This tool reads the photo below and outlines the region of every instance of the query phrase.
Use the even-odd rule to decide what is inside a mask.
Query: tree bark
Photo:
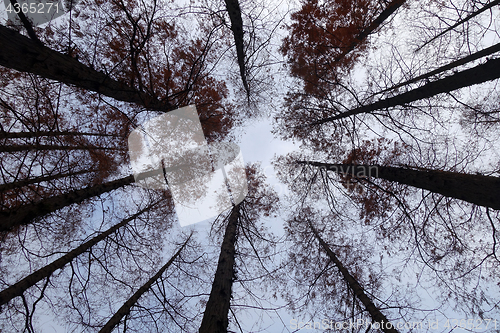
[[[487,10],[495,6],[496,5],[500,4],[500,0],[495,0],[487,4],[480,9],[475,12],[472,13],[463,19],[458,21],[453,25],[443,31],[428,41],[426,42],[415,51],[417,52],[430,43],[455,28]]]
[[[328,256],[340,271],[344,279],[352,290],[360,302],[362,303],[374,322],[380,323],[380,329],[385,333],[399,333],[385,316],[365,293],[363,288],[354,277],[350,274],[348,270],[342,263],[335,254],[320,236],[316,229],[308,222],[310,228]]]
[[[489,176],[468,174],[436,170],[419,170],[408,168],[371,165],[362,165],[332,164],[316,162],[299,161],[298,163],[310,165],[319,167],[334,171],[341,174],[348,174],[358,178],[369,177],[379,178],[404,184],[423,189],[446,196],[466,201],[481,206],[489,207],[498,210],[500,209],[500,178]]]
[[[151,278],[133,294],[113,316],[109,320],[105,325],[98,333],[102,333],[111,332],[114,328],[114,327],[120,323],[121,319],[129,313],[131,309],[143,294],[147,292],[153,283],[158,280],[165,271],[174,261],[180,254],[189,241],[191,237],[191,235],[184,243],[181,247],[167,263]]]
[[[388,18],[399,8],[407,1],[405,0],[393,0],[382,12],[370,25],[357,35],[355,39],[335,60],[338,61],[345,57],[349,53],[352,51],[371,34]]]
[[[140,215],[151,209],[151,208],[158,203],[154,203],[128,218],[123,220],[106,231],[84,243],[53,262],[39,269],[11,286],[0,292],[0,306],[7,303],[14,298],[22,295],[26,290],[42,280],[50,277],[57,269],[61,269],[73,260],[78,256],[85,252],[93,246],[133,220],[135,219]]]
[[[500,59],[489,60],[485,63],[444,78],[426,84],[420,87],[399,95],[384,99],[371,104],[355,108],[349,111],[341,113],[337,115],[319,120],[310,124],[311,125],[321,124],[349,117],[349,116],[372,112],[378,110],[402,105],[422,99],[431,97],[441,93],[450,92],[457,89],[478,84],[499,78],[500,76]]]
[[[470,62],[492,54],[500,51],[500,43],[497,44],[467,56],[443,66],[424,74],[384,90],[377,93],[378,94],[393,90],[401,87],[433,76],[452,69]]]
[[[35,177],[34,178],[24,179],[12,182],[13,183],[0,184],[0,192],[2,192],[16,188],[20,188],[29,185],[58,179],[62,179],[68,177],[90,173],[94,170],[79,170],[81,171],[74,172],[60,173],[52,175]]]
[[[7,27],[0,25],[0,65],[23,72],[27,72],[39,75],[46,78],[55,80],[84,89],[96,92],[120,101],[135,103],[150,109],[162,111],[169,111],[174,108],[168,103],[164,103],[146,93],[138,91],[122,82],[119,82],[111,78],[106,74],[95,70],[81,63],[77,60],[69,56],[62,54],[47,47],[43,46]]]
[[[248,97],[250,93],[246,75],[246,69],[244,49],[244,39],[243,24],[242,20],[241,11],[238,0],[225,0],[226,8],[228,12],[231,22],[231,29],[233,33],[234,37],[237,54],[237,60],[243,85]]]
[[[101,184],[90,186],[86,188],[55,196],[33,203],[27,204],[17,208],[15,211],[7,212],[0,212],[0,232],[10,231],[19,226],[31,223],[33,219],[45,216],[67,206],[80,203],[87,199],[100,195],[130,184],[134,182],[134,176],[131,175],[127,177]]]
[[[229,218],[222,244],[217,268],[208,302],[207,302],[199,333],[227,333],[228,321],[228,316],[232,291],[232,286],[234,279],[235,247],[237,236],[238,223],[240,214],[240,203],[234,207]]]

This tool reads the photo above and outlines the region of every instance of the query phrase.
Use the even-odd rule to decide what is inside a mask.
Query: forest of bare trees
[[[8,0],[2,10],[22,9],[0,18],[0,332],[189,332],[212,333],[243,332],[500,332],[500,140],[500,0],[310,0],[265,2],[241,0],[212,1],[106,0],[63,1],[66,14],[37,26],[22,5],[40,0]],[[245,161],[247,193],[242,201],[235,199],[224,168],[224,188],[232,199],[232,208],[192,225],[180,227],[180,204],[162,161],[163,188],[141,185],[131,165],[128,136],[150,119],[194,104],[207,143],[237,142],[244,156],[260,156]],[[181,194],[195,201],[210,189],[193,186]],[[273,138],[267,146],[250,144],[266,136],[271,125]],[[293,143],[294,151],[283,151],[284,142]],[[216,151],[211,152],[212,171],[216,169]],[[261,131],[244,134],[252,123]],[[189,207],[200,212],[207,207]]]

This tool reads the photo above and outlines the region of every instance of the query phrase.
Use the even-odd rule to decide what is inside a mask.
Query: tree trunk
[[[494,0],[475,12],[474,12],[463,19],[458,21],[456,23],[440,33],[425,43],[420,47],[415,51],[417,52],[430,43],[448,32],[452,30],[471,19],[496,5],[500,4],[500,0]]]
[[[411,84],[421,80],[429,78],[433,76],[473,61],[500,51],[500,43],[497,44],[467,56],[443,66],[424,74],[384,90],[377,93],[378,94],[382,93],[399,88],[403,86]]]
[[[0,139],[6,139],[29,138],[49,137],[72,136],[93,136],[112,137],[116,137],[120,138],[121,136],[115,134],[97,133],[78,132],[72,131],[63,132],[59,131],[37,131],[33,132],[0,132]]]
[[[229,218],[222,244],[216,272],[208,302],[207,302],[199,333],[226,333],[228,325],[228,316],[232,291],[231,290],[234,279],[235,247],[237,236],[237,231],[240,214],[240,203],[233,208]]]
[[[326,163],[301,161],[297,163],[316,166],[337,172],[343,174],[348,174],[358,178],[371,177],[383,179],[400,183],[423,189],[446,196],[466,201],[481,206],[489,207],[498,210],[500,209],[500,178],[496,177],[435,170],[419,170],[408,168],[371,165],[362,165],[330,164]]]
[[[24,151],[43,150],[47,151],[68,150],[122,150],[124,149],[113,147],[84,146],[84,145],[75,146],[51,145],[29,144],[17,145],[4,145],[0,146],[0,152],[17,152]]]
[[[7,303],[14,298],[22,295],[26,290],[42,280],[50,277],[57,269],[61,269],[73,260],[78,256],[85,252],[93,246],[110,235],[114,232],[150,209],[158,203],[154,203],[143,209],[137,213],[110,228],[106,231],[93,238],[74,249],[58,259],[38,270],[11,286],[0,292],[0,306]]]
[[[225,0],[226,8],[228,12],[230,18],[231,24],[231,29],[233,33],[234,37],[237,54],[237,60],[243,85],[248,97],[249,97],[250,92],[247,80],[246,71],[245,61],[244,46],[244,39],[243,24],[242,20],[241,11],[238,0]]]
[[[23,225],[29,224],[33,219],[45,216],[62,208],[70,205],[80,203],[87,199],[100,195],[130,184],[134,182],[134,176],[133,175],[127,177],[101,184],[94,185],[89,187],[41,200],[37,202],[24,205],[11,212],[0,212],[0,232],[10,231],[14,228]]]
[[[343,53],[334,60],[338,61],[343,59],[346,55],[352,51],[371,34],[388,18],[399,8],[407,1],[405,0],[393,0],[371,24],[360,33],[356,37],[354,41],[342,52]]]
[[[2,192],[16,188],[20,188],[29,185],[58,179],[62,179],[68,177],[90,173],[94,170],[81,170],[77,172],[60,173],[52,175],[35,177],[34,178],[24,179],[12,182],[13,183],[0,184],[0,192]]]
[[[448,77],[431,82],[405,93],[381,100],[371,104],[355,108],[349,111],[341,113],[335,116],[322,119],[312,123],[309,125],[315,125],[349,117],[350,116],[374,111],[402,105],[426,98],[434,96],[441,93],[450,92],[457,89],[478,84],[499,78],[500,76],[500,59],[494,59],[473,68],[462,71]]]
[[[133,294],[113,316],[109,320],[105,325],[98,333],[102,333],[111,332],[114,328],[114,327],[120,323],[121,319],[129,313],[131,309],[143,294],[147,292],[153,283],[158,280],[165,271],[174,261],[180,254],[189,241],[191,237],[191,235],[184,243],[181,247],[167,263],[151,278]]]
[[[364,306],[370,315],[374,323],[380,323],[380,329],[386,333],[399,333],[381,311],[380,311],[366,294],[363,288],[353,276],[349,272],[347,269],[320,236],[316,229],[308,221],[309,226],[312,230],[315,236],[333,263],[334,263],[341,273],[343,277],[358,299]]]
[[[27,72],[39,75],[46,78],[55,80],[84,89],[96,92],[120,101],[135,103],[143,106],[147,108],[162,111],[169,111],[174,108],[168,103],[164,103],[145,93],[137,90],[113,79],[108,75],[93,69],[81,63],[77,60],[69,56],[62,54],[40,44],[2,25],[0,25],[0,65],[23,72]]]

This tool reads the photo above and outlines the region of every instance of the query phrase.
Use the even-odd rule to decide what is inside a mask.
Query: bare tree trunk
[[[165,271],[175,260],[180,254],[191,238],[191,234],[188,239],[184,243],[181,247],[167,263],[152,277],[131,296],[123,305],[109,320],[105,325],[98,333],[102,333],[111,332],[114,328],[114,327],[120,323],[121,319],[129,313],[131,309],[143,294],[147,292],[153,283],[158,280]]]
[[[234,278],[235,248],[237,237],[238,222],[240,217],[240,203],[234,207],[229,217],[222,245],[217,268],[208,302],[207,302],[199,333],[227,333],[228,321],[228,316],[232,291],[232,286]]]
[[[489,60],[485,63],[444,78],[426,84],[420,87],[404,93],[363,106],[355,108],[337,115],[319,120],[309,124],[314,125],[321,124],[344,118],[351,116],[402,105],[426,98],[434,96],[441,93],[450,92],[457,89],[478,84],[499,78],[500,76],[500,59]]]
[[[87,146],[81,145],[77,146],[65,145],[49,145],[31,144],[27,144],[19,145],[13,144],[15,145],[4,145],[0,146],[0,152],[17,152],[24,151],[43,150],[47,151],[70,150],[122,150],[124,149],[113,147],[109,147]]]
[[[384,90],[377,93],[378,94],[399,88],[406,85],[422,80],[452,69],[459,66],[463,65],[469,62],[473,61],[500,51],[500,43],[497,44],[467,56],[443,66],[424,74]]]
[[[379,28],[384,21],[388,18],[399,8],[407,1],[405,0],[393,0],[382,12],[370,25],[357,35],[355,39],[335,60],[338,61],[342,59],[349,53],[352,51],[371,34],[378,28]]]
[[[363,288],[354,277],[350,274],[348,270],[342,263],[335,254],[320,236],[317,231],[310,222],[308,222],[309,226],[322,247],[332,262],[334,263],[341,273],[344,279],[352,290],[360,302],[362,303],[374,322],[380,323],[381,327],[379,328],[386,333],[398,333],[398,332],[386,317],[365,293]]]
[[[493,7],[496,5],[500,4],[500,0],[494,0],[475,12],[474,12],[463,19],[456,22],[456,23],[440,33],[425,43],[416,50],[417,52],[424,47],[433,41],[462,24],[468,21],[476,16]]]
[[[371,165],[362,165],[332,164],[316,162],[299,161],[298,163],[311,165],[323,168],[343,174],[347,174],[361,179],[368,177],[379,178],[404,184],[423,189],[446,196],[466,201],[481,206],[489,207],[496,210],[500,209],[500,178],[489,176],[468,174],[436,170],[419,170],[408,168]]]
[[[26,290],[42,280],[50,277],[57,269],[61,269],[73,260],[78,256],[85,252],[93,246],[133,220],[142,214],[148,211],[159,202],[150,205],[128,218],[123,220],[106,231],[93,238],[74,249],[58,259],[34,272],[13,285],[0,292],[0,306],[7,303],[14,298],[22,295]]]
[[[100,195],[130,184],[134,182],[134,176],[131,175],[127,177],[101,184],[94,185],[89,187],[63,194],[51,197],[37,202],[24,205],[15,209],[15,211],[7,212],[0,212],[0,232],[10,231],[16,227],[31,223],[33,219],[45,216],[67,206],[80,203],[87,199]]]
[[[81,63],[77,60],[69,56],[62,54],[40,44],[20,34],[13,30],[0,25],[0,65],[23,72],[27,72],[39,75],[43,77],[79,87],[88,90],[97,92],[120,101],[135,103],[150,109],[165,111],[169,111],[173,109],[172,105],[160,101],[146,93],[138,91],[133,88],[128,86],[109,77],[109,75],[97,71]]]
[[[250,96],[250,92],[247,80],[244,49],[244,39],[243,24],[242,20],[241,11],[238,0],[225,0],[226,8],[228,12],[231,22],[231,29],[233,32],[237,54],[237,60],[243,85],[248,97]]]
[[[93,172],[95,170],[82,170],[75,172],[59,173],[51,175],[46,176],[42,176],[26,179],[24,179],[12,182],[13,183],[0,184],[0,192],[10,190],[16,188],[20,188],[29,185],[53,180],[62,179],[68,177],[85,174]]]
[[[0,139],[6,139],[29,138],[49,137],[72,136],[91,136],[112,137],[122,137],[116,134],[96,133],[79,132],[71,131],[62,132],[60,131],[36,131],[34,132],[0,132]]]

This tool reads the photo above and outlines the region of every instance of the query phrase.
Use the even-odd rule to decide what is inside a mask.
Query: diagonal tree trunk
[[[14,298],[20,296],[28,289],[44,279],[48,278],[57,270],[62,268],[73,260],[78,256],[85,252],[93,246],[133,220],[142,214],[148,211],[158,203],[157,202],[150,205],[133,215],[110,228],[104,232],[84,243],[53,262],[39,269],[11,286],[0,292],[0,306],[7,303]]]
[[[112,147],[87,146],[83,145],[76,146],[66,145],[51,145],[29,144],[25,144],[19,145],[16,144],[12,145],[4,145],[0,146],[0,152],[17,152],[24,151],[43,150],[47,151],[70,150],[123,150],[123,149]]]
[[[0,139],[6,139],[29,138],[49,137],[72,136],[91,136],[112,137],[121,137],[115,134],[99,133],[78,132],[74,131],[35,131],[33,132],[0,132]]]
[[[82,170],[75,172],[59,173],[51,175],[35,177],[33,178],[24,179],[12,182],[13,183],[0,184],[0,192],[2,192],[16,188],[20,188],[29,185],[53,180],[62,179],[68,177],[85,174],[93,172],[95,170]]]
[[[228,316],[232,291],[232,286],[234,279],[234,273],[235,255],[236,251],[235,246],[237,239],[237,232],[240,215],[240,204],[233,207],[229,218],[221,248],[218,264],[211,291],[205,310],[200,328],[198,333],[226,333],[228,325]]]
[[[342,174],[347,174],[359,178],[371,177],[383,179],[400,183],[423,189],[446,196],[466,201],[481,206],[489,207],[498,210],[500,209],[500,178],[498,177],[468,174],[436,170],[419,170],[408,168],[371,165],[362,165],[332,164],[317,162],[300,161],[296,163],[315,166],[336,172]]]
[[[309,124],[314,125],[321,124],[349,117],[355,115],[372,112],[374,111],[402,105],[433,96],[465,87],[486,82],[500,77],[500,59],[494,59],[470,69],[465,70],[445,78],[430,82],[420,87],[398,95],[385,99],[376,102],[368,105],[358,107],[331,117],[325,118]]]
[[[147,292],[153,283],[158,280],[161,276],[166,270],[175,260],[178,257],[189,241],[191,237],[191,234],[188,239],[184,243],[181,247],[167,263],[152,277],[131,296],[123,305],[108,321],[105,325],[98,333],[109,333],[120,323],[121,319],[129,313],[131,309],[136,303],[143,294]]]
[[[343,50],[342,54],[336,57],[335,61],[338,61],[344,58],[347,54],[351,52],[371,34],[378,28],[379,28],[384,21],[388,18],[399,8],[407,1],[405,0],[393,0],[381,13],[373,22],[360,33],[356,37],[354,41]]]
[[[453,25],[443,31],[428,41],[426,42],[415,51],[417,52],[430,43],[445,34],[454,29],[460,25],[468,21],[476,16],[493,7],[500,4],[500,0],[495,0],[487,4],[480,9],[475,12],[472,13],[463,19],[458,21]]]
[[[81,63],[77,60],[69,56],[62,54],[40,44],[0,24],[0,65],[23,72],[27,72],[39,75],[46,78],[55,80],[84,89],[96,92],[120,101],[135,103],[143,106],[147,108],[162,111],[169,111],[174,108],[168,103],[164,103],[146,93],[138,91],[133,88],[126,85],[111,78],[106,74],[95,70]]]
[[[34,203],[26,204],[18,208],[14,211],[8,212],[0,212],[0,232],[10,231],[16,227],[30,223],[35,219],[47,215],[67,206],[80,203],[87,199],[109,192],[134,182],[134,176],[127,176],[127,177],[104,183],[91,186],[78,190],[44,199]]]
[[[499,43],[477,52],[464,57],[456,61],[454,61],[422,75],[416,77],[379,92],[377,94],[383,93],[392,90],[396,89],[409,84],[417,82],[421,80],[429,78],[433,76],[452,69],[470,62],[492,54],[500,51],[500,43]]]
[[[309,226],[323,249],[327,254],[330,259],[340,271],[343,277],[358,299],[364,306],[366,310],[370,315],[373,321],[373,322],[380,323],[380,329],[385,333],[398,333],[398,332],[386,317],[365,293],[363,288],[353,276],[349,272],[347,268],[342,263],[335,254],[320,236],[316,229],[313,227],[312,223],[308,222]]]

